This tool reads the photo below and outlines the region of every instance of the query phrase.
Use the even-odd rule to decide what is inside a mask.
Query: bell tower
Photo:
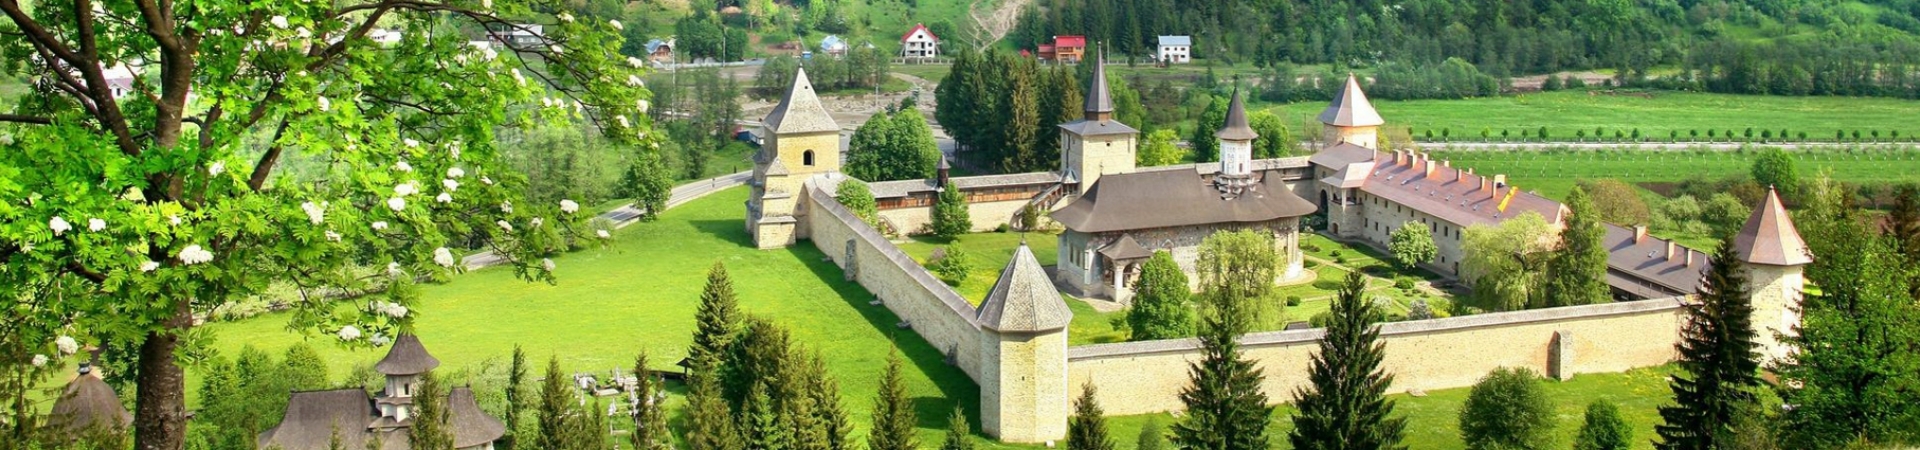
[[[1114,107],[1107,81],[1103,56],[1094,58],[1094,72],[1091,88],[1085,98],[1085,116],[1080,120],[1059,125],[1061,144],[1061,174],[1068,184],[1078,184],[1071,193],[1077,196],[1086,192],[1104,174],[1132,172],[1136,166],[1136,153],[1138,130],[1113,119]]]
[[[1804,296],[1804,266],[1813,262],[1811,253],[1792,222],[1776,193],[1770,188],[1766,198],[1750,217],[1734,240],[1735,254],[1741,261],[1748,280],[1753,311],[1752,324],[1759,337],[1755,340],[1759,352],[1766,360],[1788,356],[1788,348],[1775,336],[1793,333],[1801,320],[1795,311]]]
[[[1385,123],[1373,107],[1361,87],[1356,76],[1350,74],[1342,89],[1338,92],[1328,107],[1317,117],[1323,124],[1322,142],[1324,146],[1331,147],[1345,142],[1371,149],[1378,149],[1378,127]]]
[[[1216,187],[1220,189],[1223,197],[1236,197],[1256,183],[1251,167],[1253,142],[1259,135],[1250,126],[1240,94],[1235,90],[1225,117],[1224,126],[1214,134],[1219,144],[1221,170],[1214,180]]]
[[[754,156],[755,167],[750,185],[752,189],[747,204],[746,227],[760,249],[782,248],[792,244],[803,233],[798,204],[805,181],[816,174],[839,172],[840,166],[839,127],[821,104],[804,70],[799,68],[792,85],[781,102],[763,121],[769,135],[764,146]]]

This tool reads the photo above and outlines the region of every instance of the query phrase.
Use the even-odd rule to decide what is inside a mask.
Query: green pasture
[[[1703,140],[1708,130],[1745,132],[1747,128],[1786,131],[1792,136],[1804,131],[1810,139],[1831,139],[1837,130],[1881,131],[1884,136],[1897,129],[1904,137],[1920,131],[1911,119],[1920,113],[1920,102],[1887,98],[1761,96],[1663,91],[1608,94],[1598,91],[1558,91],[1455,100],[1372,101],[1390,129],[1411,129],[1418,139],[1431,129],[1437,137],[1444,128],[1455,138],[1478,138],[1484,128],[1497,138],[1503,130],[1510,130],[1516,138],[1522,130],[1530,136],[1545,126],[1553,139],[1573,139],[1577,130],[1584,130],[1591,136],[1597,126],[1610,136],[1617,130],[1629,134],[1638,128],[1644,137],[1666,140],[1675,130],[1684,138],[1697,130]],[[1267,108],[1291,124],[1309,124],[1326,106],[1326,102],[1297,102]]]
[[[1757,151],[1663,150],[1612,149],[1602,150],[1500,151],[1478,150],[1436,151],[1433,158],[1450,161],[1455,167],[1473,168],[1479,174],[1506,174],[1510,184],[1553,198],[1564,198],[1578,180],[1612,178],[1632,183],[1675,182],[1697,177],[1713,179],[1749,174]],[[1889,183],[1920,180],[1920,148],[1848,148],[1793,151],[1797,170],[1804,181],[1824,172],[1837,181],[1852,183]]]

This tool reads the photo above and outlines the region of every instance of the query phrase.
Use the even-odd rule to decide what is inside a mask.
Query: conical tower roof
[[[981,326],[1000,332],[1035,333],[1064,329],[1072,319],[1071,312],[1030,249],[1023,243],[1018,248],[986,299],[980,306],[976,319]]]
[[[1110,90],[1106,75],[1103,53],[1096,57],[1094,59],[1093,79],[1090,89],[1085,98],[1084,111],[1090,115],[1096,113],[1111,113],[1115,111],[1114,103],[1111,98]]]
[[[416,336],[410,333],[403,333],[396,338],[388,354],[376,364],[375,370],[383,374],[397,376],[416,375],[428,372],[437,367],[441,363],[429,354]]]
[[[1807,246],[1792,222],[1776,192],[1770,188],[1764,201],[1754,212],[1734,240],[1734,254],[1743,261],[1752,264],[1779,266],[1795,266],[1807,264],[1813,261]]]
[[[1318,116],[1318,120],[1328,125],[1353,127],[1360,126],[1378,126],[1385,123],[1375,110],[1358,83],[1356,75],[1350,74],[1345,84],[1325,110]]]
[[[838,131],[839,127],[820,102],[803,68],[797,70],[792,86],[779,104],[767,115],[763,121],[770,132],[776,135],[783,134],[834,131]]]
[[[89,365],[84,365],[75,379],[69,383],[54,405],[47,419],[47,427],[70,437],[76,437],[94,429],[120,430],[132,423],[132,418],[119,399],[112,387],[105,383]]]
[[[1236,88],[1232,98],[1225,119],[1224,126],[1216,132],[1215,137],[1223,140],[1240,141],[1250,141],[1255,139],[1259,136],[1250,126],[1249,122],[1241,96]]]

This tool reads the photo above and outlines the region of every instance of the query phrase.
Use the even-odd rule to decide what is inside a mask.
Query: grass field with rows
[[[1609,150],[1492,151],[1476,150],[1433,152],[1433,158],[1450,161],[1455,167],[1473,168],[1478,174],[1505,174],[1511,184],[1557,199],[1563,198],[1579,180],[1610,178],[1632,183],[1649,182],[1675,182],[1697,177],[1711,179],[1750,174],[1753,160],[1760,154],[1755,151],[1719,151],[1697,150],[1681,151],[1616,149]],[[1920,180],[1920,149],[1880,147],[1837,150],[1792,151],[1800,179],[1807,180],[1825,172],[1837,181],[1852,183],[1891,183]]]

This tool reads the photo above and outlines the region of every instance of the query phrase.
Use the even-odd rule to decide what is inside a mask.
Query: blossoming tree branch
[[[0,68],[36,84],[12,111],[0,111],[0,315],[0,366],[17,379],[36,379],[85,346],[106,349],[105,359],[130,365],[137,392],[134,437],[138,449],[177,450],[185,443],[184,370],[208,338],[194,329],[198,316],[281,283],[298,288],[290,328],[334,337],[347,345],[377,345],[410,325],[419,280],[442,278],[462,270],[458,255],[483,251],[499,254],[524,280],[554,282],[552,254],[605,239],[572,200],[545,205],[515,201],[526,180],[503,165],[493,135],[500,128],[583,123],[624,144],[652,147],[640,61],[619,56],[621,23],[575,20],[550,1],[333,1],[133,0],[50,2],[0,1]],[[360,296],[350,304],[333,302],[345,292]]]

